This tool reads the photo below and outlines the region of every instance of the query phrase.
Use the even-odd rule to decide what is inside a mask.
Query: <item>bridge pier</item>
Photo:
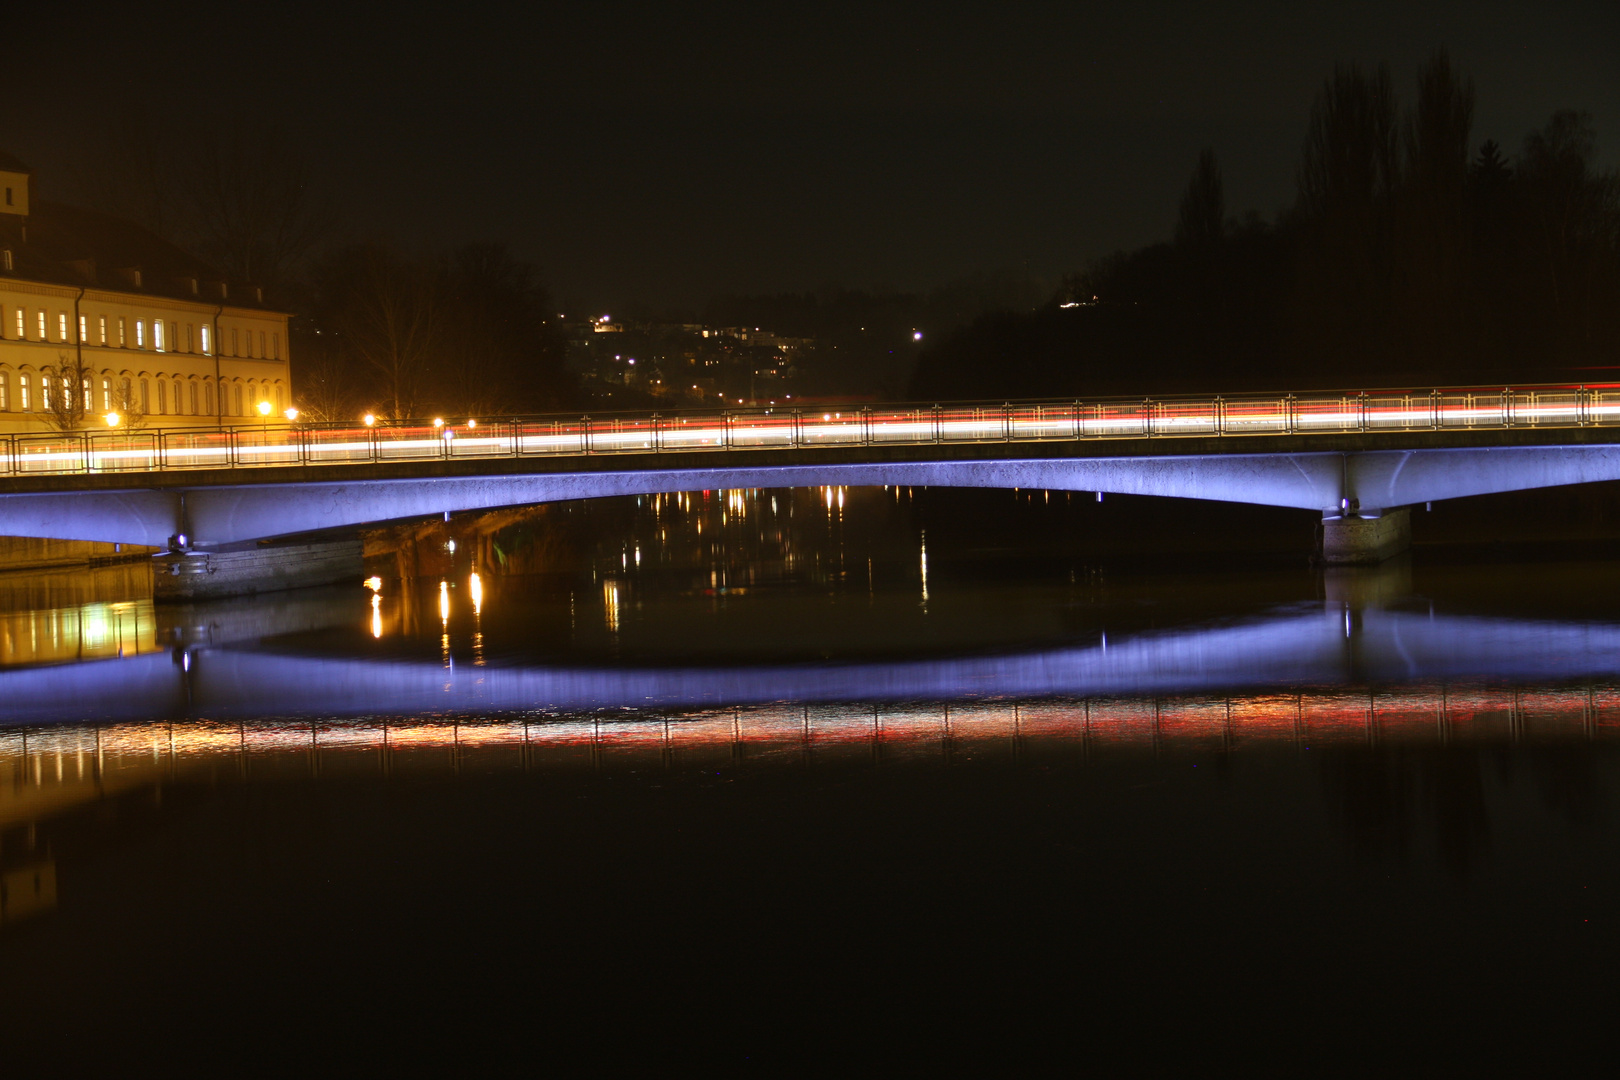
[[[359,583],[363,575],[363,544],[359,538],[254,546],[239,549],[171,552],[153,558],[153,597],[156,602],[178,602],[240,596],[348,582]]]
[[[1376,564],[1410,548],[1410,515],[1407,507],[1383,511],[1372,517],[1369,513],[1323,516],[1319,557],[1321,562],[1329,565]]]

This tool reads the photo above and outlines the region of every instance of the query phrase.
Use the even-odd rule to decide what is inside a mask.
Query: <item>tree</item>
[[[1405,362],[1419,370],[1439,370],[1454,367],[1458,358],[1471,351],[1466,338],[1470,317],[1468,291],[1471,283],[1468,160],[1474,105],[1473,84],[1457,76],[1444,49],[1436,51],[1419,71],[1417,102],[1403,124],[1404,165],[1397,205],[1394,272]]]
[[[1212,147],[1200,151],[1198,163],[1181,201],[1175,233],[1176,244],[1184,246],[1207,246],[1219,241],[1225,233],[1225,208],[1222,176]]]
[[[257,283],[273,294],[285,286],[297,263],[330,231],[335,215],[314,196],[307,159],[279,129],[267,125],[231,126],[225,136],[211,129],[202,136],[184,180],[191,229],[198,251],[236,279]]]
[[[92,390],[91,381],[94,372],[78,358],[59,351],[56,369],[46,368],[41,374],[40,386],[42,412],[48,424],[63,433],[82,428],[90,411]]]
[[[435,362],[440,358],[439,336],[445,320],[446,307],[439,268],[428,260],[405,257],[375,245],[360,245],[336,253],[320,267],[318,291],[322,299],[316,317],[326,333],[333,334],[333,346],[348,362],[362,397],[375,402],[382,415],[395,419],[415,417],[426,396]]]

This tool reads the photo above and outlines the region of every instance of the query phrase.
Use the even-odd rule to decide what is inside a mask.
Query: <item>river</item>
[[[131,1044],[156,1040],[177,1068],[454,1062],[465,1039],[549,1060],[610,1059],[650,1045],[726,1068],[828,1061],[904,1065],[1027,1058],[1135,1072],[1229,1061],[1256,1071],[1303,1072],[1330,1058],[1354,1071],[1398,1058],[1413,1069],[1539,1067],[1593,1045],[1607,1012],[1619,863],[1620,573],[1602,539],[1505,548],[1439,541],[1374,570],[1317,571],[1305,560],[1313,524],[1296,514],[1026,492],[807,489],[713,492],[537,507],[380,529],[367,537],[369,580],[344,587],[187,606],[154,605],[141,563],[0,575],[0,1001],[19,1059],[113,1061]]]

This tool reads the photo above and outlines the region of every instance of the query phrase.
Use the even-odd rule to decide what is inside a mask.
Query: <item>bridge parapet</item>
[[[691,452],[1001,443],[1099,442],[1149,439],[1212,438],[1239,443],[1259,437],[1300,437],[1503,429],[1572,429],[1620,425],[1620,387],[1534,386],[1516,388],[1408,389],[1286,394],[871,406],[853,410],[801,406],[642,414],[381,422],[370,425],[246,424],[213,431],[189,428],[0,437],[0,476],[68,475],[179,470],[228,470],[449,460]]]

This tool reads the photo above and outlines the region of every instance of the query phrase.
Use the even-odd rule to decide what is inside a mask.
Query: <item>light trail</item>
[[[1322,394],[870,407],[850,412],[750,409],[701,414],[497,419],[439,428],[420,421],[346,429],[251,426],[219,432],[178,429],[100,435],[8,436],[0,443],[0,472],[25,475],[199,469],[234,469],[435,459],[690,452],[734,449],[789,450],[819,447],[1203,437],[1225,438],[1492,429],[1573,428],[1620,424],[1620,387],[1557,387],[1353,392]]]

